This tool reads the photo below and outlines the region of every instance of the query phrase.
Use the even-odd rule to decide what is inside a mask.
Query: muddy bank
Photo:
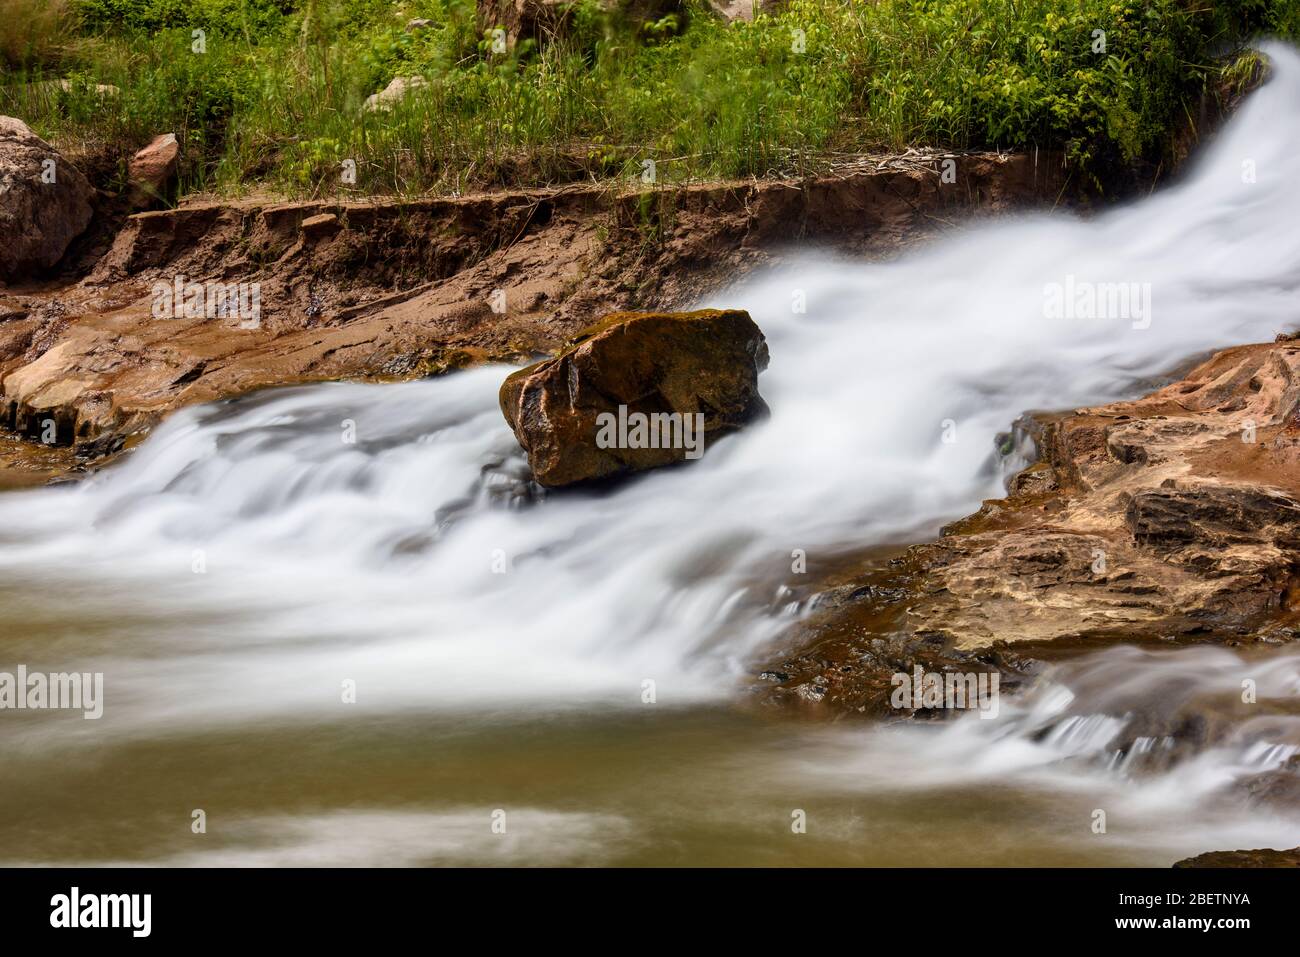
[[[668,308],[689,302],[757,267],[780,262],[786,248],[824,245],[854,256],[882,258],[961,219],[1056,203],[1063,184],[1059,163],[1024,155],[977,154],[954,157],[956,182],[944,182],[942,153],[863,161],[859,170],[814,181],[735,183],[619,194],[593,186],[405,202],[348,203],[200,202],[130,217],[107,250],[81,250],[88,273],[78,281],[0,289],[0,425],[39,441],[54,422],[54,442],[94,456],[111,450],[179,406],[238,395],[274,384],[340,379],[408,379],[488,360],[519,361],[553,351],[575,332],[610,310]],[[245,294],[257,283],[258,316],[157,318],[159,290],[204,287],[210,307],[214,283]]]
[[[1013,478],[1007,498],[987,501],[977,513],[947,527],[939,539],[886,559],[870,559],[826,579],[809,615],[759,676],[764,698],[820,712],[899,716],[890,705],[891,677],[919,665],[929,671],[997,671],[1008,691],[1048,660],[1120,641],[1144,644],[1218,642],[1232,646],[1282,645],[1300,638],[1300,341],[1292,338],[1220,351],[1178,381],[1141,399],[1054,415],[1030,416],[1021,425],[1040,450],[1039,461]]]

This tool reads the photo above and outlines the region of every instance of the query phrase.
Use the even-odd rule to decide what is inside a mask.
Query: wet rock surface
[[[999,669],[1010,682],[1034,672],[1039,662],[1117,642],[1279,644],[1300,638],[1300,341],[1284,340],[1222,351],[1175,383],[1141,399],[1042,418],[1040,436],[1041,460],[1011,481],[1009,494],[945,529],[942,537],[883,563],[849,571],[832,582],[782,654],[755,670],[787,674],[785,681],[761,684],[775,699],[875,715],[898,715],[889,706],[890,675],[919,663],[938,670]]]
[[[512,373],[501,386],[500,400],[503,413],[527,454],[535,479],[542,485],[556,487],[674,464],[701,457],[708,442],[740,428],[768,410],[758,391],[758,374],[769,364],[766,340],[747,312],[739,310],[706,310],[681,313],[616,313],[583,331],[557,356]]]

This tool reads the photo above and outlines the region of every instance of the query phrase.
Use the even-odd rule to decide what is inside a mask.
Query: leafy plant
[[[295,193],[446,191],[627,176],[652,159],[660,181],[803,174],[826,168],[836,154],[900,151],[910,147],[1058,150],[1078,170],[1100,183],[1108,173],[1159,161],[1201,96],[1225,79],[1246,82],[1240,43],[1261,31],[1293,36],[1300,30],[1300,0],[792,0],[777,13],[727,25],[694,1],[641,22],[597,0],[577,0],[546,43],[525,39],[502,54],[481,32],[469,0],[195,0],[69,0],[79,35],[35,51],[7,16],[0,49],[24,80],[0,88],[0,108],[18,112],[45,134],[134,148],[158,132],[173,131],[185,141],[190,185],[235,190],[263,181]],[[361,104],[397,76],[424,80],[390,110],[366,111]],[[60,96],[30,96],[30,84],[49,76],[83,79]],[[341,183],[338,167],[349,158],[357,164],[358,183]],[[111,102],[93,93],[96,82],[122,90]],[[192,52],[193,30],[205,30],[206,52]],[[61,6],[34,0],[0,0],[7,5]],[[431,24],[408,30],[416,16]]]

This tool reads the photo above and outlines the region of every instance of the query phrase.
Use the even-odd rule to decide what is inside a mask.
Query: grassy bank
[[[1242,78],[1249,70],[1228,55],[1252,35],[1300,35],[1300,0],[792,0],[751,23],[728,24],[695,5],[639,25],[580,0],[560,34],[542,45],[529,40],[502,54],[479,30],[470,0],[0,0],[1,112],[17,115],[68,149],[122,156],[160,132],[175,132],[185,145],[185,188],[233,191],[259,184],[294,193],[449,191],[634,176],[652,159],[660,181],[808,172],[826,166],[836,154],[902,150],[911,147],[1060,149],[1083,177],[1098,180],[1121,168],[1159,162],[1175,129],[1197,113],[1203,91],[1221,86],[1226,67]],[[429,81],[390,112],[363,112],[363,101],[397,75]],[[356,184],[341,179],[346,159],[356,162]],[[417,16],[434,22],[415,32],[405,25]]]

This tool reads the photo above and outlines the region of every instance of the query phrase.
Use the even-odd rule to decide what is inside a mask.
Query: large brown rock
[[[566,0],[478,0],[477,17],[480,30],[486,35],[497,28],[504,31],[503,39],[508,48],[513,48],[520,40],[529,39],[540,40],[565,28],[573,5]]]
[[[739,428],[768,409],[757,389],[757,375],[769,362],[765,337],[747,313],[740,310],[708,310],[684,313],[615,313],[583,331],[559,355],[509,375],[499,392],[502,411],[528,455],[534,476],[541,485],[556,487],[667,465],[699,457],[710,440]]]
[[[55,150],[16,118],[0,116],[0,238],[0,280],[10,281],[50,268],[59,262],[71,242],[85,230],[91,219],[93,189],[84,176]]]

